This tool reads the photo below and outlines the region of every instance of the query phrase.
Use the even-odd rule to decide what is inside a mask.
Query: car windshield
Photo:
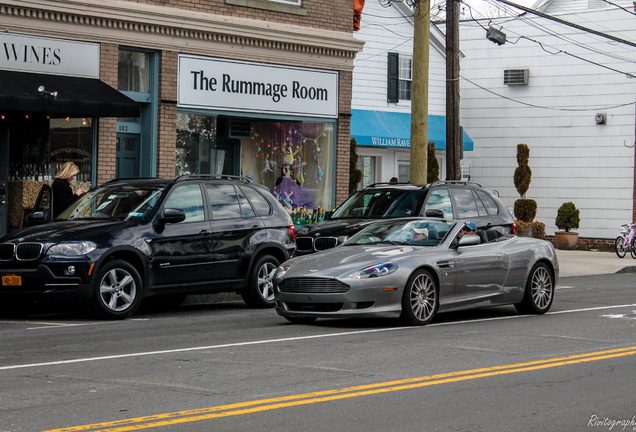
[[[416,190],[382,189],[362,190],[351,197],[340,206],[332,215],[330,219],[363,218],[367,219],[394,218],[413,216],[418,216],[426,195],[426,191],[420,189]]]
[[[163,191],[163,187],[157,186],[122,185],[106,185],[90,191],[80,197],[69,207],[62,212],[55,220],[100,219],[112,219],[127,220],[135,218],[145,218],[152,213]]]
[[[422,246],[435,246],[441,243],[446,237],[454,225],[453,222],[423,219],[416,220],[411,219],[397,221],[373,223],[353,236],[344,244],[348,246],[355,245],[388,244],[392,244]]]

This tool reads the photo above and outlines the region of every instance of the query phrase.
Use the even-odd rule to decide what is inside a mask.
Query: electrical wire
[[[591,64],[619,73],[623,74],[629,77],[636,77],[633,74],[616,69],[610,67],[593,61],[560,49],[550,46],[532,38],[521,35],[520,34],[516,42],[509,41],[510,43],[515,44],[521,39],[525,39],[537,44],[546,52],[553,55],[564,54]],[[636,60],[610,53],[582,44],[563,36],[557,34],[540,24],[532,23],[526,23],[541,31],[543,31],[550,35],[583,48],[599,54],[611,57],[615,59],[631,63],[636,63]],[[469,10],[471,13],[472,21],[479,25],[485,30],[487,30],[481,23],[472,16],[472,9],[469,5]],[[552,52],[545,47],[547,46],[552,50],[556,50],[556,52]]]
[[[636,15],[636,13],[625,8],[608,0],[601,0],[608,4],[614,6],[627,12],[633,15]]]
[[[385,25],[373,23],[370,23],[362,25],[360,30],[370,27],[380,27],[393,34],[399,37],[404,39],[408,39],[412,40],[414,36],[408,35],[406,36],[398,33],[387,27]]]
[[[482,86],[467,78],[460,74],[461,79],[462,79],[481,89],[498,97],[517,103],[530,107],[550,110],[561,111],[569,111],[578,112],[591,111],[608,110],[632,105],[636,105],[636,101],[627,103],[610,106],[591,108],[577,108],[555,107],[544,106],[533,104],[508,97]]]
[[[401,46],[407,43],[408,42],[413,40],[413,38],[410,38],[401,43],[390,48],[389,49],[376,54],[371,55],[367,57],[364,57],[360,58],[356,57],[356,61],[368,61],[368,60],[394,51]]]

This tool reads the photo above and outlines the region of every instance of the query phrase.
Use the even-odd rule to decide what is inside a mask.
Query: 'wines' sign
[[[99,67],[100,49],[99,44],[88,43],[4,33],[0,33],[0,69],[25,72],[72,76],[88,78],[99,78]]]

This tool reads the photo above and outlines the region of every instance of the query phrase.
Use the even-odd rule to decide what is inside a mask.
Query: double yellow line
[[[81,426],[50,430],[45,432],[75,432],[79,431],[104,432],[124,432],[178,424],[253,413],[289,407],[378,394],[494,376],[538,370],[627,356],[636,355],[636,346],[549,359],[448,373],[381,383],[274,398],[251,401],[213,407],[148,416]]]

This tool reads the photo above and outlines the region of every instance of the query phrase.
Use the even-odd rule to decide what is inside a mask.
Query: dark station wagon
[[[303,255],[335,247],[374,221],[395,218],[424,216],[444,218],[450,220],[473,220],[481,231],[494,230],[499,234],[516,233],[516,225],[511,213],[494,193],[474,182],[454,181],[440,181],[422,186],[406,183],[379,183],[373,184],[357,192],[340,205],[327,220],[316,224],[302,226],[297,231],[297,255]]]

